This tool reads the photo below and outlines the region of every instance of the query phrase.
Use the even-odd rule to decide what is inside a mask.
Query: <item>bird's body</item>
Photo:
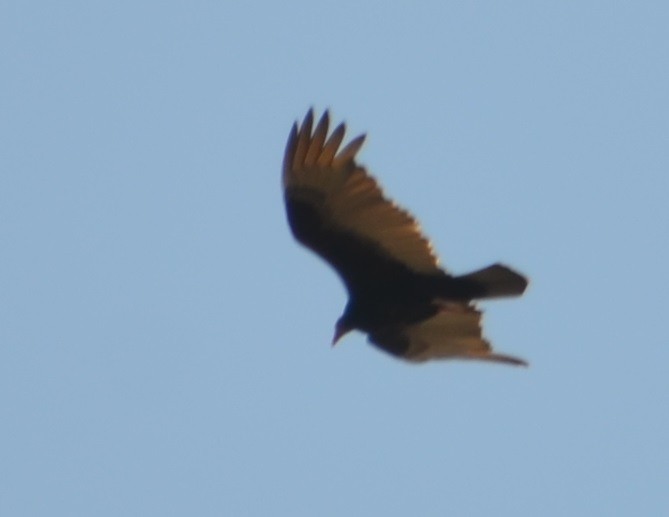
[[[521,295],[527,284],[525,278],[502,265],[494,265],[465,276],[452,276],[441,268],[429,242],[422,234],[414,218],[384,197],[376,182],[354,159],[364,140],[364,136],[357,137],[339,151],[346,127],[339,125],[327,139],[329,117],[326,111],[312,134],[313,114],[310,110],[301,126],[294,125],[287,144],[283,170],[283,185],[289,224],[296,239],[318,254],[334,267],[346,286],[349,297],[344,313],[337,323],[335,341],[348,331],[358,329],[368,334],[370,342],[395,356],[414,361],[442,358],[480,359],[525,365],[521,359],[493,353],[487,341],[481,337],[480,313],[470,302],[475,299]]]

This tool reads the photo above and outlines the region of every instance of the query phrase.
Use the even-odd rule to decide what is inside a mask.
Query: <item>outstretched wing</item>
[[[481,320],[481,312],[470,304],[454,302],[440,302],[439,310],[434,316],[417,323],[401,327],[387,328],[369,335],[369,341],[380,348],[398,357],[414,362],[420,362],[436,359],[468,359],[490,361],[523,366],[528,366],[524,360],[512,356],[494,353],[489,342],[482,337]]]
[[[364,141],[365,135],[358,136],[340,150],[345,132],[345,124],[338,125],[328,138],[329,115],[326,111],[312,132],[313,113],[310,109],[300,127],[296,123],[292,128],[286,147],[283,168],[283,185],[289,224],[296,239],[322,257],[337,269],[349,288],[365,273],[372,274],[380,268],[388,272],[404,268],[417,272],[442,274],[437,259],[428,240],[422,235],[417,222],[410,214],[386,198],[378,184],[354,159]]]

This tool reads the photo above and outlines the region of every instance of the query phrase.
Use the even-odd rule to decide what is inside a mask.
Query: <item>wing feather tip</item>
[[[283,178],[284,188],[286,187],[289,179],[288,177],[291,171],[297,144],[298,134],[298,123],[295,121],[291,129],[287,140],[283,164]]]
[[[309,127],[312,125],[314,116],[314,108],[310,107],[306,114],[304,120],[303,118],[302,128]]]
[[[336,156],[333,162],[333,166],[338,167],[344,166],[347,162],[354,161],[357,154],[364,143],[366,138],[366,134],[361,134],[349,142]]]
[[[522,367],[529,368],[529,363],[525,360],[518,357],[505,354],[492,353],[481,357],[471,357],[474,359],[482,359],[488,361],[506,364]]]

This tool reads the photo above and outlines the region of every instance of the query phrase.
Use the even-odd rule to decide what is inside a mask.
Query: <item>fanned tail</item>
[[[471,300],[504,297],[521,296],[529,283],[526,278],[508,267],[501,264],[495,264],[468,274],[455,277],[447,277],[441,284],[440,295],[446,299],[463,300]]]

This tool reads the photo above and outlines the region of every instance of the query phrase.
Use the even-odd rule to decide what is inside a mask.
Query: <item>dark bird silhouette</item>
[[[450,358],[483,360],[518,365],[527,365],[522,359],[493,352],[488,341],[482,337],[481,313],[471,301],[480,299],[522,295],[527,285],[527,279],[504,265],[496,264],[465,275],[453,276],[441,268],[430,244],[411,215],[386,198],[378,184],[355,159],[366,135],[358,136],[340,150],[346,127],[340,123],[328,137],[329,115],[326,111],[314,129],[313,111],[309,110],[301,126],[294,124],[288,139],[283,166],[283,185],[288,221],[293,234],[299,242],[326,260],[338,273],[347,288],[349,299],[343,314],[336,323],[333,345],[347,332],[356,329],[367,333],[371,343],[394,356],[415,362]]]

